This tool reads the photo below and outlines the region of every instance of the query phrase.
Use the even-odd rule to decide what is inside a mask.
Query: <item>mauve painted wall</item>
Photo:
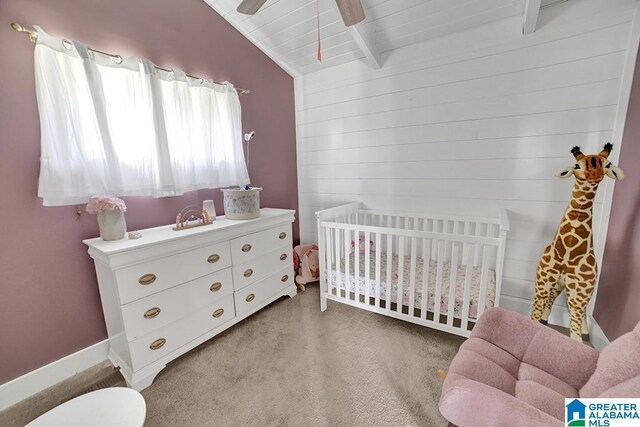
[[[44,208],[36,196],[40,153],[39,122],[34,89],[33,48],[26,35],[14,32],[9,25],[12,20],[26,25],[37,24],[50,34],[79,40],[100,50],[145,57],[159,65],[180,68],[191,74],[219,80],[229,80],[237,86],[252,89],[252,94],[241,98],[244,129],[258,132],[251,150],[250,175],[254,184],[263,186],[262,206],[297,209],[297,189],[293,79],[219,16],[203,0],[0,0],[0,51],[2,78],[0,85],[0,219],[0,384],[106,338],[106,333],[93,264],[80,240],[98,235],[96,218],[86,213],[76,218],[75,207]],[[126,216],[129,230],[171,223],[184,205],[214,198],[219,215],[222,207],[220,190],[205,190],[178,197],[164,199],[126,198],[128,209]],[[298,228],[296,223],[294,237],[297,242]]]
[[[620,167],[625,171],[625,179],[616,183],[599,286],[594,313],[594,317],[610,341],[629,331],[640,321],[640,170],[638,166],[640,162],[640,56],[638,54],[621,150]]]

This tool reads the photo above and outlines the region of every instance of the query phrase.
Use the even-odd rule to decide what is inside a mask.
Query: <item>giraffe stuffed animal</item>
[[[559,226],[553,242],[545,249],[538,266],[531,318],[546,325],[553,304],[558,295],[566,288],[567,294],[567,304],[569,308],[571,337],[580,341],[584,338],[588,338],[588,331],[586,321],[586,309],[594,289],[597,275],[597,265],[593,245],[592,221],[593,205],[599,183],[607,176],[616,180],[624,179],[623,171],[608,160],[613,146],[608,142],[598,155],[585,155],[580,151],[580,147],[574,147],[571,151],[575,158],[575,164],[558,172],[556,176],[562,178],[575,177],[571,200]]]

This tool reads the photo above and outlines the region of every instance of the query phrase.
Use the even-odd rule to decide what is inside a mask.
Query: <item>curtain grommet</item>
[[[113,59],[116,64],[122,64],[123,60],[122,56],[120,55],[117,55],[113,56]]]

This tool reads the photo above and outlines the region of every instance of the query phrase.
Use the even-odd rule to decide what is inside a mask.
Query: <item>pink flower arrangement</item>
[[[109,211],[114,210],[125,212],[126,210],[126,206],[123,200],[112,196],[105,196],[92,196],[89,201],[86,207],[86,211],[91,214],[96,214],[99,212],[109,210]]]

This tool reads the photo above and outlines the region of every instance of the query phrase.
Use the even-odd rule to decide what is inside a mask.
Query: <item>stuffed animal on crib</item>
[[[294,248],[294,263],[296,274],[295,281],[297,287],[304,292],[307,283],[319,280],[320,269],[319,268],[319,260],[318,247],[315,245],[299,245]]]
[[[599,154],[586,155],[581,152],[580,147],[575,147],[571,150],[576,162],[555,174],[561,178],[575,178],[571,200],[557,231],[553,241],[544,251],[538,267],[531,318],[546,325],[554,300],[565,288],[567,293],[567,303],[570,313],[571,337],[576,340],[588,339],[588,331],[586,321],[586,309],[595,287],[597,272],[597,266],[594,252],[592,223],[593,205],[599,183],[606,177],[616,180],[624,179],[623,171],[608,159],[614,145],[607,143]]]
[[[359,234],[359,243],[358,245],[360,253],[364,253],[366,251],[367,247],[363,234]],[[373,241],[369,241],[369,249],[372,250],[374,249],[374,243]],[[352,250],[355,250],[356,242],[352,239],[351,244]]]

